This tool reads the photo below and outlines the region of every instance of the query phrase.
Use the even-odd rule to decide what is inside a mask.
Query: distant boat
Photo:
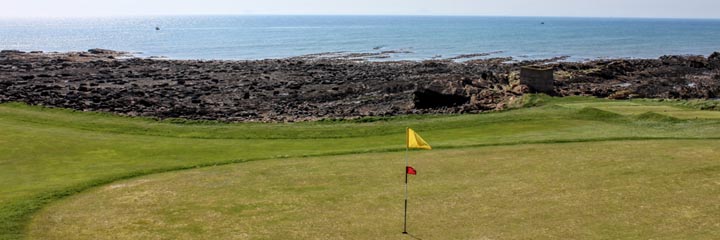
[[[158,27],[156,27],[155,30],[158,31],[161,29]]]
[[[541,22],[541,25],[544,25],[545,23],[546,22]]]

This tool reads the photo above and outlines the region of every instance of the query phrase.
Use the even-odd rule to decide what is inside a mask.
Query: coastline
[[[514,62],[512,58],[485,58],[459,62],[448,59],[417,61],[369,61],[365,57],[378,57],[383,55],[367,54],[323,58],[326,54],[280,59],[252,60],[183,60],[138,58],[123,52],[99,49],[93,49],[86,52],[54,53],[7,51],[0,52],[0,102],[18,101],[30,104],[90,111],[110,112],[128,116],[141,116],[159,118],[182,118],[200,120],[282,122],[305,121],[325,119],[414,114],[456,114],[503,110],[524,94],[536,91],[519,82],[521,66],[541,65],[553,69],[555,73],[552,96],[591,96],[617,99],[640,98],[680,99],[711,99],[720,95],[720,53],[714,53],[709,56],[667,56],[656,59],[608,59],[583,62],[562,62],[562,58]],[[481,54],[467,54],[472,58]]]
[[[222,59],[235,60],[278,59],[317,53],[345,51],[358,54],[374,52],[395,51],[403,52],[390,55],[378,61],[445,59],[467,54],[501,52],[486,57],[511,57],[521,60],[535,60],[569,55],[569,61],[579,61],[624,58],[657,58],[661,56],[686,54],[703,55],[719,50],[715,39],[720,38],[720,20],[596,18],[546,17],[498,17],[468,16],[462,17],[428,16],[278,16],[140,16],[128,18],[81,19],[33,20],[0,20],[0,49],[60,51],[83,51],[91,46],[138,52],[141,57],[162,56],[183,60],[205,60]]]

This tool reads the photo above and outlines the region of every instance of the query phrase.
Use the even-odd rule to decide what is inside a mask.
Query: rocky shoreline
[[[143,116],[161,118],[183,118],[199,120],[285,122],[315,120],[329,118],[348,118],[429,113],[473,113],[503,109],[516,98],[531,91],[529,87],[521,84],[519,72],[522,66],[539,65],[553,69],[555,78],[553,94],[559,96],[592,96],[617,99],[638,98],[702,99],[717,98],[720,93],[720,53],[714,53],[709,56],[668,56],[657,59],[614,59],[585,62],[559,62],[555,59],[515,62],[508,58],[493,58],[460,62],[448,60],[373,62],[355,59],[358,55],[343,55],[345,59],[302,57],[283,59],[244,61],[210,61],[149,59],[132,57],[125,53],[99,49],[93,49],[86,52],[56,53],[0,51],[0,102],[16,101],[31,104],[91,111],[111,112],[129,116]]]

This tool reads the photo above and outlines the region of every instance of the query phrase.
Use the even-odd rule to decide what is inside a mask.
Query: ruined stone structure
[[[538,93],[544,93],[552,95],[555,94],[554,87],[554,70],[550,67],[526,66],[521,68],[520,75],[520,84],[528,86],[531,92]]]

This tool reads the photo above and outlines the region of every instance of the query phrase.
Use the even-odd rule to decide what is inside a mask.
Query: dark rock
[[[462,84],[457,82],[440,80],[434,81],[425,88],[415,91],[414,96],[414,104],[415,108],[422,109],[444,108],[461,106],[469,102],[471,97],[463,95],[463,88],[461,88]]]
[[[0,54],[21,54],[25,53],[25,52],[17,50],[2,50],[1,49]]]
[[[91,49],[87,50],[88,53],[93,54],[100,54],[111,55],[118,54],[119,52],[111,50],[105,49],[93,48],[95,49]]]
[[[117,54],[103,49],[85,53],[25,53],[13,51],[2,54],[0,58],[0,102],[15,101],[82,110],[105,111],[128,115],[148,116],[161,118],[178,117],[194,119],[232,121],[301,121],[325,118],[350,118],[364,116],[384,116],[402,114],[443,113],[471,113],[504,109],[509,101],[525,93],[552,90],[560,96],[583,95],[623,99],[636,97],[657,98],[714,98],[720,91],[720,53],[715,53],[706,58],[699,56],[669,56],[658,59],[622,59],[585,62],[556,62],[545,60],[504,63],[509,59],[499,58],[466,61],[461,63],[441,60],[416,62],[368,62],[349,60],[305,59],[283,59],[248,61],[153,60],[136,58],[120,60],[108,59],[105,54]],[[519,85],[514,74],[523,66],[541,64],[557,71],[555,75],[542,72],[540,84],[521,72]]]
[[[708,58],[708,60],[717,61],[715,60],[720,60],[720,52],[713,52]]]

